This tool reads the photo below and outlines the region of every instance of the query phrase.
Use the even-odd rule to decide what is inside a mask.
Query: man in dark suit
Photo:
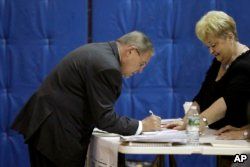
[[[35,92],[23,108],[13,124],[13,128],[24,136],[25,141],[29,147],[31,166],[35,167],[39,166],[54,167],[77,167],[84,166],[85,159],[91,135],[94,127],[110,132],[125,135],[130,135],[139,134],[143,131],[152,131],[160,129],[160,118],[154,115],[152,115],[140,121],[116,114],[113,107],[120,94],[122,82],[122,75],[128,77],[138,72],[142,71],[149,61],[153,53],[153,47],[149,38],[140,32],[134,31],[123,36],[113,42],[101,43],[93,43],[85,45],[73,51],[62,60],[48,76],[42,84],[40,88]]]

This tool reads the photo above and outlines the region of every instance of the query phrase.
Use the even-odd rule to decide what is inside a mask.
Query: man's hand
[[[143,129],[142,130],[143,132],[152,131],[156,131],[161,130],[161,119],[160,117],[155,115],[150,115],[152,116],[149,116],[143,119],[142,122]]]

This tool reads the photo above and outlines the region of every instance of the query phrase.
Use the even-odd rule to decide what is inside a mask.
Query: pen
[[[155,114],[151,111],[153,110],[149,110],[149,112],[152,116],[153,115]]]

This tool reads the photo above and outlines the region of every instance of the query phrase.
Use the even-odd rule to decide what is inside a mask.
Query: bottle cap
[[[197,110],[197,106],[193,106],[193,104],[190,109],[194,109]]]

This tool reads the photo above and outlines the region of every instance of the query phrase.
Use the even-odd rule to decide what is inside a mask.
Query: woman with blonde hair
[[[235,127],[241,127],[247,124],[247,105],[250,98],[250,52],[247,46],[239,42],[235,23],[234,19],[227,14],[221,11],[211,11],[206,14],[197,22],[195,31],[197,36],[202,42],[203,44],[207,46],[210,52],[215,58],[207,72],[206,77],[202,85],[200,90],[193,100],[193,105],[197,105],[200,109],[201,129],[208,125],[211,128],[218,129],[230,124]],[[165,126],[169,128],[180,129],[185,129],[186,125],[184,116],[184,123],[180,124],[170,124]]]

